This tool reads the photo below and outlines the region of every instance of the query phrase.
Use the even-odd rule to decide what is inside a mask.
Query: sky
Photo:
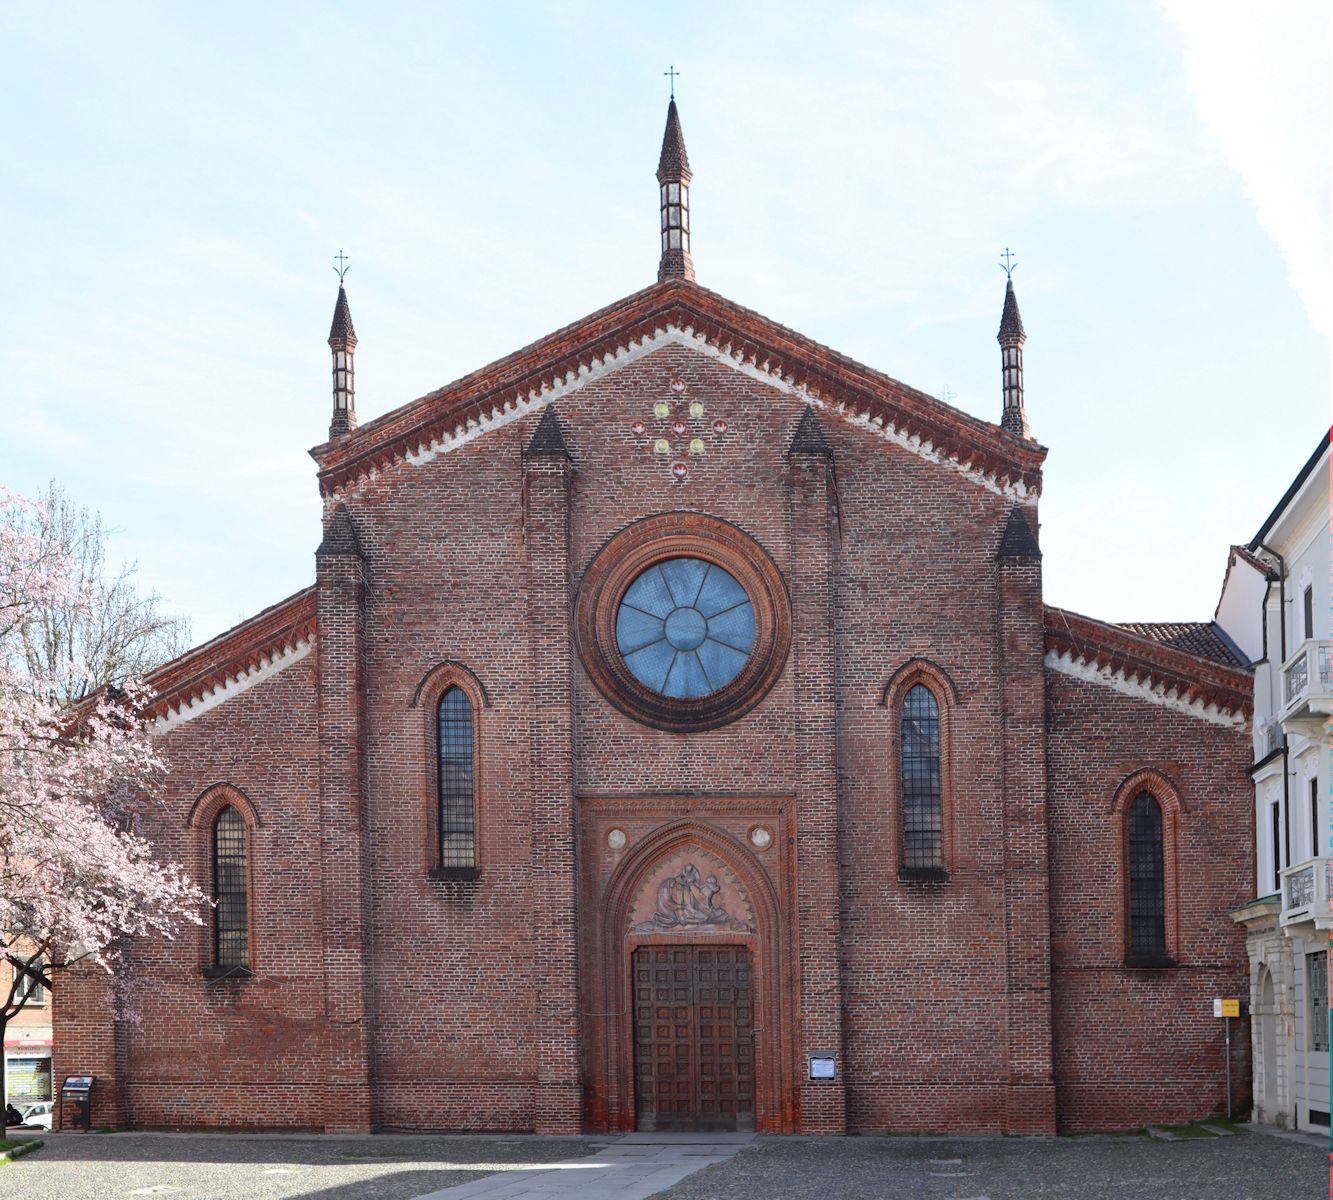
[[[693,252],[699,283],[986,420],[1000,419],[1001,250],[1011,246],[1025,327],[1026,405],[1034,436],[1049,449],[1040,511],[1047,601],[1111,621],[1211,619],[1230,543],[1249,541],[1328,426],[1333,263],[1330,247],[1329,7],[1318,0],[1102,0],[1097,5],[1020,0],[851,3],[299,3],[26,4],[0,0],[0,223],[6,245],[0,301],[0,483],[32,495],[53,478],[115,530],[112,547],[204,640],[311,582],[321,509],[310,448],[325,440],[330,411],[328,329],[337,287],[332,255],[344,249],[357,336],[357,414],[365,422],[654,281],[658,255],[656,168],[671,64],[691,163]]]

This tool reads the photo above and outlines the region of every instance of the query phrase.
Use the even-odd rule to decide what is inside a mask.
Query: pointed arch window
[[[213,824],[211,844],[213,885],[215,904],[213,916],[213,961],[217,968],[229,970],[249,967],[249,887],[248,834],[244,817],[233,805],[227,805],[219,811]]]
[[[446,689],[440,699],[437,712],[438,866],[443,871],[470,870],[476,867],[475,838],[474,723],[473,708],[466,693],[456,684]]]
[[[1166,939],[1166,910],[1163,822],[1162,806],[1151,792],[1142,791],[1135,798],[1127,811],[1125,823],[1127,875],[1128,946],[1130,962],[1144,965],[1165,964],[1170,961]]]
[[[902,866],[907,872],[938,871],[943,869],[942,839],[940,709],[936,697],[925,684],[917,683],[905,694],[901,709],[900,748],[902,839]]]

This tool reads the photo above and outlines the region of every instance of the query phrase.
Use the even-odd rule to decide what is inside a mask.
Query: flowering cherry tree
[[[177,865],[158,862],[151,844],[134,831],[164,769],[139,716],[150,695],[134,680],[106,689],[64,710],[57,706],[51,681],[33,676],[17,636],[36,608],[80,604],[70,564],[10,518],[33,506],[0,487],[0,954],[11,968],[0,974],[0,1038],[37,984],[50,988],[55,974],[85,960],[99,965],[124,985],[124,944],[140,935],[170,936],[183,920],[199,923],[206,898]],[[4,1095],[3,1063],[0,1059],[0,1095]]]

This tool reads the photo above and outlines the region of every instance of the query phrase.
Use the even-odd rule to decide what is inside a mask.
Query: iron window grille
[[[1328,951],[1321,951],[1306,956],[1306,966],[1309,1001],[1309,1049],[1313,1052],[1329,1052],[1330,1046],[1328,979]]]
[[[213,848],[213,880],[216,905],[214,917],[214,962],[219,968],[247,968],[249,960],[248,929],[248,886],[247,833],[244,818],[236,808],[228,805],[219,812],[214,825]]]
[[[941,791],[939,706],[936,698],[926,686],[918,683],[908,691],[903,703],[901,717],[901,763],[903,842],[903,866],[908,870],[940,870],[943,866],[941,851]]]
[[[474,779],[474,736],[472,707],[465,693],[456,684],[445,691],[438,705],[438,767],[439,865],[441,869],[475,868]]]
[[[1167,951],[1165,933],[1165,892],[1162,813],[1160,805],[1152,794],[1142,791],[1129,808],[1127,827],[1129,879],[1129,946],[1131,962],[1144,965],[1165,965],[1170,961]]]

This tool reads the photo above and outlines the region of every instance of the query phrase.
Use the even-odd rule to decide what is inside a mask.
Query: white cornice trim
[[[275,676],[288,667],[308,656],[314,646],[314,638],[304,639],[276,654],[262,658],[249,668],[234,675],[187,703],[172,708],[150,726],[150,732],[156,735],[163,734],[217,707],[230,699]]]
[[[716,346],[691,327],[665,326],[567,374],[561,379],[513,396],[492,408],[488,415],[458,424],[451,432],[420,443],[402,459],[409,465],[419,465],[464,446],[491,431],[502,428],[669,345],[682,345],[725,364],[759,382],[831,413],[929,462],[945,466],[995,494],[1032,507],[1039,497],[1020,480],[1001,483],[999,477],[945,452],[926,439],[901,432],[885,419],[834,405],[768,369],[768,359],[760,363],[747,359],[742,350]],[[354,492],[381,473],[374,467],[326,497],[326,505],[332,505],[338,496]]]
[[[1047,668],[1068,676],[1109,688],[1121,694],[1145,701],[1223,727],[1242,727],[1247,722],[1244,713],[1220,708],[1214,704],[1206,704],[1199,700],[1187,700],[1177,690],[1141,677],[1130,677],[1124,670],[1051,649],[1044,657]]]

